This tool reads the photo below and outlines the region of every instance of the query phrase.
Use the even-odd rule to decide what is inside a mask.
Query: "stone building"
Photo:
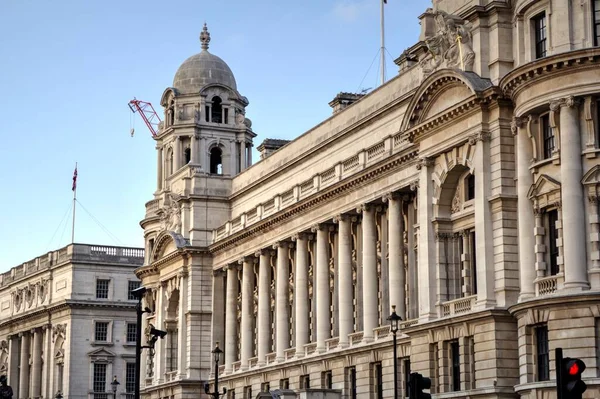
[[[238,92],[234,76],[225,62],[208,51],[210,36],[205,26],[201,36],[202,52],[183,62],[161,100],[166,119],[157,138],[157,188],[143,221],[147,257],[136,273],[148,289],[146,304],[154,310],[145,321],[170,332],[145,359],[141,388],[146,398],[188,398],[203,395],[202,384],[214,376],[211,348],[219,341],[225,360],[219,375],[231,398],[250,398],[272,389],[333,389],[347,399],[393,397],[392,337],[387,320],[393,305],[403,320],[397,344],[400,397],[406,397],[406,378],[413,371],[432,378],[434,398],[554,398],[555,375],[554,348],[563,347],[566,355],[586,361],[587,398],[600,398],[600,222],[598,211],[600,136],[600,0],[583,0],[575,5],[561,0],[438,0],[419,17],[421,28],[420,38],[397,59],[399,74],[366,96],[341,93],[331,102],[332,117],[283,146],[262,145],[266,152],[255,165],[249,157],[255,134],[244,110],[249,101]]]
[[[59,393],[66,399],[107,399],[112,396],[111,383],[115,375],[120,383],[116,399],[129,399],[134,389],[135,375],[136,302],[128,292],[138,287],[140,282],[132,271],[143,264],[144,254],[143,249],[72,244],[24,263],[0,275],[0,375],[6,375],[14,393],[13,399],[30,399],[53,398]]]

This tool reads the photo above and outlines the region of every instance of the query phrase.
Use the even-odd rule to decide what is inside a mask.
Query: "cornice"
[[[274,214],[270,217],[250,227],[244,229],[232,235],[220,240],[209,247],[210,253],[216,253],[231,248],[241,241],[248,239],[268,229],[272,226],[283,222],[327,201],[331,198],[339,195],[367,182],[380,175],[400,165],[406,164],[417,159],[418,152],[415,148],[411,148],[406,151],[386,160],[374,167],[324,190],[316,193],[299,202],[293,206],[282,210]]]
[[[504,318],[514,320],[506,309],[498,308],[494,309],[489,309],[478,311],[436,319],[426,322],[415,324],[402,329],[402,333],[409,335],[413,334],[428,333],[432,330],[446,327],[452,325],[460,325],[466,323],[471,323],[491,318],[495,319]]]
[[[559,294],[536,297],[519,303],[509,307],[508,310],[510,314],[518,318],[523,313],[530,309],[538,309],[542,308],[555,309],[559,307],[569,307],[569,305],[576,305],[593,304],[598,305],[600,302],[600,292],[593,292],[586,291],[578,293],[566,293],[562,295]]]
[[[505,95],[513,99],[518,96],[520,91],[524,89],[529,85],[541,79],[545,79],[553,75],[572,72],[572,68],[586,69],[589,68],[597,68],[600,61],[600,48],[594,47],[577,50],[550,56],[527,63],[513,70],[501,79],[500,86]]]

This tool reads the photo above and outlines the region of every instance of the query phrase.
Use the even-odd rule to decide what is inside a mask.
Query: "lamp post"
[[[116,374],[113,378],[113,381],[111,382],[111,386],[113,394],[113,399],[116,399],[116,396],[118,385],[120,385],[120,383],[117,379],[117,378]]]
[[[213,398],[218,399],[222,395],[226,395],[226,389],[224,386],[221,394],[219,391],[218,379],[219,371],[219,364],[220,358],[223,352],[219,347],[219,343],[217,341],[215,347],[212,352],[215,363],[215,375],[214,392],[211,393],[209,389],[209,384],[205,382],[204,389],[206,394],[213,397]]]
[[[399,328],[399,323],[402,319],[395,311],[396,306],[392,304],[392,313],[387,319],[390,323],[390,329],[393,335],[393,361],[394,383],[394,391],[393,398],[396,399],[398,398],[397,380],[397,341],[396,334]]]

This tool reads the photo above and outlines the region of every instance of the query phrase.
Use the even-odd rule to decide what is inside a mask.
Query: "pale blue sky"
[[[144,217],[144,206],[156,188],[156,156],[153,141],[138,115],[134,116],[136,135],[130,138],[130,111],[126,103],[134,97],[152,102],[157,108],[164,89],[170,86],[178,66],[188,57],[200,51],[199,34],[205,20],[211,34],[210,51],[225,60],[234,72],[239,91],[251,101],[247,113],[257,134],[255,147],[267,137],[293,139],[332,114],[328,103],[340,91],[355,91],[377,85],[378,62],[371,64],[379,48],[379,0],[236,0],[130,1],[98,0],[3,0],[0,6],[0,87],[4,91],[0,101],[0,166],[3,188],[0,197],[0,272],[70,243],[72,193],[71,182],[75,161],[79,164],[78,199],[85,209],[77,205],[75,242],[111,245],[143,246],[143,234],[138,222]],[[419,29],[418,17],[431,4],[430,0],[388,0],[386,7],[386,40],[388,77],[394,76],[398,70],[391,60],[418,41]]]

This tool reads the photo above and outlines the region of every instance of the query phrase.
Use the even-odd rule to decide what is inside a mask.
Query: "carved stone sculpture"
[[[458,68],[464,71],[472,71],[475,57],[475,54],[472,48],[472,24],[455,16],[440,10],[428,13],[434,18],[437,29],[436,33],[425,38],[425,42],[429,50],[429,54],[420,63],[424,73],[429,74],[440,68]]]

